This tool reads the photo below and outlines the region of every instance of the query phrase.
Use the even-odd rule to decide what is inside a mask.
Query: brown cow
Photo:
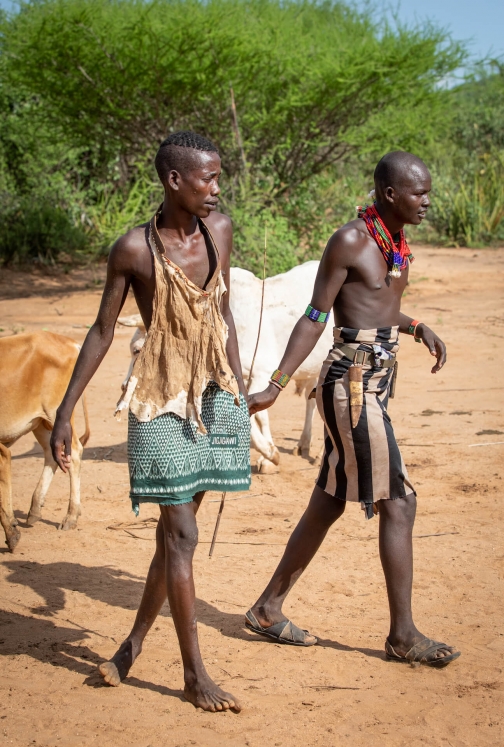
[[[33,495],[27,522],[32,527],[41,517],[41,511],[48,489],[57,466],[52,457],[49,441],[57,410],[67,388],[79,351],[79,345],[69,338],[49,332],[38,332],[7,337],[0,340],[0,522],[4,529],[9,550],[13,551],[21,536],[12,508],[11,463],[10,446],[23,435],[32,432],[44,450],[44,469]],[[72,444],[72,460],[70,468],[70,499],[67,514],[58,528],[65,530],[75,528],[80,514],[80,470],[82,450],[90,435],[86,404],[83,396],[83,405],[85,421],[85,433],[79,440],[74,434]]]

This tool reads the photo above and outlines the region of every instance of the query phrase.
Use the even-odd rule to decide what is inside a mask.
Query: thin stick
[[[264,301],[265,284],[266,272],[267,248],[267,227],[265,224],[265,233],[263,259],[263,269],[262,288],[260,312],[258,331],[256,343],[247,382],[247,391],[249,391],[254,366],[260,338],[262,324]]]
[[[245,174],[247,171],[247,165],[242,141],[239,126],[233,88],[230,86],[231,105],[233,118],[233,122],[237,143],[240,150],[241,157],[244,170]]]
[[[240,151],[244,173],[247,174],[247,164],[239,127],[237,112],[233,87],[230,86],[231,105],[233,118],[233,122],[236,138]],[[249,390],[253,367],[258,347],[262,321],[264,298],[264,287],[266,268],[266,256],[267,246],[266,225],[265,228],[265,243],[263,263],[263,275],[262,288],[261,305],[258,334],[254,353],[249,374],[247,386],[247,392]],[[217,538],[218,531],[225,503],[226,492],[223,492],[209,553],[209,557],[212,557]]]
[[[219,527],[224,507],[226,495],[226,491],[222,493],[221,501],[217,518],[212,540],[209,552],[209,557],[212,557],[213,552],[217,537]]]

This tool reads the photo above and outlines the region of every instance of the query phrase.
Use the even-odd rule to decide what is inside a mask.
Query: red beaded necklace
[[[370,234],[377,244],[380,249],[389,268],[389,274],[393,277],[401,277],[401,271],[407,267],[408,260],[413,263],[414,258],[406,241],[403,229],[399,231],[399,244],[396,245],[391,235],[380,216],[376,208],[376,202],[371,205],[357,208],[359,218],[363,219]]]

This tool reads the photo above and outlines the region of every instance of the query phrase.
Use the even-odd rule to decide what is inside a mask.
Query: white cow
[[[310,300],[319,262],[310,261],[296,267],[286,273],[267,278],[265,282],[263,313],[260,338],[249,388],[250,392],[260,391],[265,388],[274,369],[279,363],[294,325],[305,310]],[[257,338],[261,305],[262,281],[246,269],[232,267],[231,272],[232,289],[230,303],[236,328],[244,377],[247,383]],[[314,350],[292,377],[299,395],[304,393],[306,398],[305,422],[300,439],[293,451],[305,457],[309,456],[312,437],[312,427],[316,400],[307,398],[316,383],[322,363],[332,345],[332,325],[328,324]],[[261,472],[271,472],[279,461],[279,454],[272,438],[267,411],[263,411],[253,416],[251,424],[251,445],[259,452],[258,467]],[[142,348],[145,338],[145,330],[140,317],[138,314],[122,318],[117,321],[126,326],[138,326],[130,343],[132,357],[125,383],[130,376],[135,357]]]

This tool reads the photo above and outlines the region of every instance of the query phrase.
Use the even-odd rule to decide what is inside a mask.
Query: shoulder
[[[146,239],[146,231],[148,224],[143,224],[132,229],[117,239],[112,248],[109,254],[109,266],[124,270],[134,271],[138,261],[145,257],[146,254],[151,254]]]
[[[205,221],[206,224],[211,232],[217,246],[223,267],[223,274],[226,274],[232,252],[233,236],[231,219],[227,215],[216,212],[212,212]]]
[[[346,266],[351,266],[354,262],[357,254],[366,247],[369,237],[367,230],[364,223],[361,219],[354,219],[341,227],[329,239],[325,252],[326,257],[332,262]]]
[[[220,238],[226,240],[232,237],[232,223],[230,217],[224,214],[217,212],[212,212],[205,221],[212,233],[216,239]]]

